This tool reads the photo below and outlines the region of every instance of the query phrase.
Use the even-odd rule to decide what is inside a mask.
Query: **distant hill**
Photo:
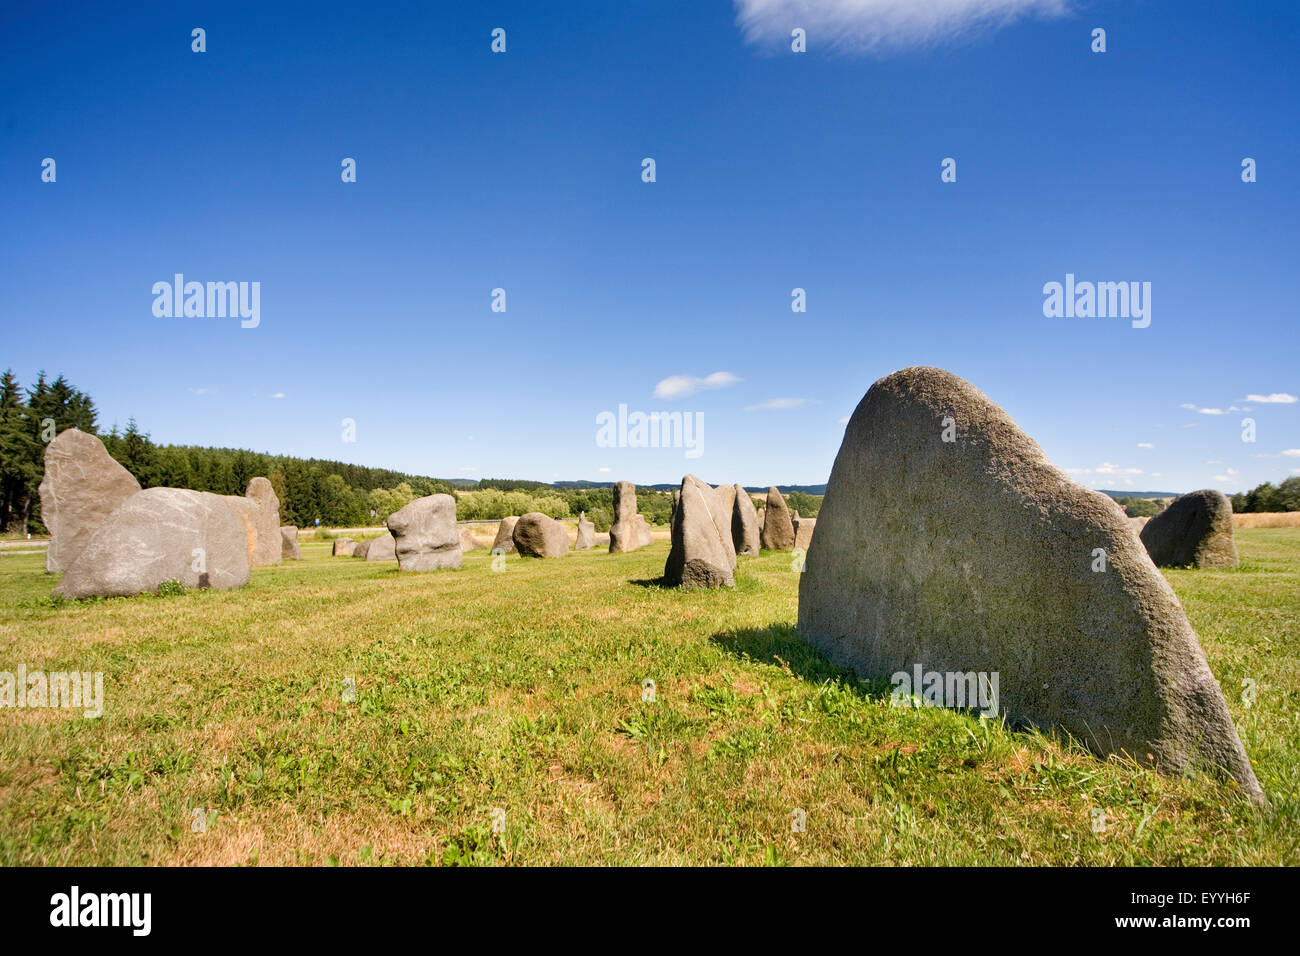
[[[1102,493],[1114,498],[1174,498],[1179,497],[1181,493],[1165,491],[1124,491],[1102,489],[1098,489]]]

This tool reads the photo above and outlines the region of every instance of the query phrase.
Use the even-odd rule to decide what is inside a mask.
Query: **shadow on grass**
[[[668,587],[663,576],[650,579],[633,579],[628,582],[639,587],[650,588],[664,589]]]
[[[835,665],[799,637],[795,626],[786,624],[775,624],[764,628],[748,628],[716,633],[709,640],[739,659],[780,666],[796,676],[811,683],[839,682],[862,698],[888,699],[893,689],[889,679],[880,678],[874,679],[859,678],[854,670]]]

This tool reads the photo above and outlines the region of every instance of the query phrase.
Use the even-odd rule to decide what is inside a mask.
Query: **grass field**
[[[1240,570],[1169,572],[1209,658],[1273,809],[1255,812],[1235,791],[1204,778],[1169,779],[1118,761],[1102,761],[1063,742],[955,712],[890,707],[886,684],[862,684],[803,645],[795,634],[798,577],[786,553],[741,560],[734,591],[684,593],[654,587],[668,549],[664,542],[627,556],[588,551],[550,562],[510,557],[500,573],[484,551],[469,553],[460,573],[401,574],[394,564],[329,558],[329,541],[304,543],[304,561],[255,570],[246,589],[57,604],[40,554],[0,557],[0,669],[103,671],[106,701],[103,717],[85,720],[78,711],[0,709],[0,864],[886,864],[1294,864],[1300,861],[1300,528],[1240,530]],[[1258,684],[1252,705],[1241,699],[1246,677]],[[642,699],[645,679],[654,680],[654,700]]]

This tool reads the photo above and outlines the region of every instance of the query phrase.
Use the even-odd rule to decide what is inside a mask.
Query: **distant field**
[[[1300,528],[1300,512],[1281,512],[1277,513],[1243,513],[1233,515],[1236,529],[1249,528]]]
[[[741,560],[734,591],[684,593],[656,588],[668,544],[617,557],[596,550],[542,562],[510,556],[497,574],[486,551],[469,553],[462,572],[404,575],[393,564],[329,558],[329,541],[304,543],[305,561],[258,569],[244,590],[54,604],[41,554],[0,557],[0,669],[104,671],[106,712],[96,721],[65,711],[0,709],[0,864],[856,864],[1259,865],[1300,863],[1300,529],[1241,530],[1239,570],[1169,572],[1209,657],[1273,810],[1255,813],[1232,790],[1203,778],[1171,779],[955,712],[890,708],[885,685],[862,685],[801,643],[794,632],[798,578],[786,553]],[[1258,683],[1253,706],[1241,699],[1246,677]],[[1093,832],[1093,809],[1106,812],[1105,831]],[[655,701],[642,700],[645,679],[655,681]],[[347,678],[355,680],[355,703],[340,692]]]

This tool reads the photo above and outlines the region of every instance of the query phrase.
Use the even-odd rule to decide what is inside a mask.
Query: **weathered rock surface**
[[[635,484],[631,482],[621,481],[614,484],[613,493],[614,518],[610,531],[610,553],[624,553],[636,550],[645,544],[645,537],[638,520]]]
[[[53,593],[68,598],[124,596],[154,591],[164,582],[175,581],[189,588],[229,589],[248,583],[250,573],[243,528],[233,512],[218,495],[181,489],[155,488],[138,492],[109,515],[92,535]]]
[[[734,552],[729,553],[731,508],[723,514],[716,516],[721,501],[714,489],[694,475],[687,475],[682,482],[678,506],[673,516],[670,553],[666,562],[663,578],[664,585],[692,589],[734,586]]]
[[[381,536],[358,543],[354,550],[354,556],[362,558],[367,561],[395,560],[396,556],[396,540],[390,531]]]
[[[298,530],[296,526],[281,526],[280,531],[282,546],[282,560],[300,560],[302,557],[298,540]]]
[[[257,567],[280,563],[282,549],[280,531],[279,502],[272,485],[266,477],[253,477],[247,487],[244,495],[258,506],[255,522],[257,539],[251,563]]]
[[[644,547],[653,544],[654,540],[652,530],[647,518],[644,515],[637,513],[635,523],[637,535],[638,547]]]
[[[352,556],[356,545],[352,538],[339,538],[334,540],[332,554],[334,556]]]
[[[1162,511],[1145,523],[1141,530],[1141,539],[1153,562],[1159,566],[1193,566],[1199,568],[1224,568],[1237,567],[1239,560],[1235,545],[1233,512],[1230,500],[1219,491],[1207,489],[1189,493],[1176,498]]]
[[[462,552],[477,550],[486,547],[476,536],[471,529],[464,527],[459,527],[458,532],[460,540]]]
[[[71,427],[60,433],[51,440],[44,453],[44,475],[38,489],[41,503],[41,519],[52,536],[46,554],[46,571],[61,572],[71,567],[95,531],[112,512],[141,490],[138,481],[108,453],[99,438]]]
[[[732,519],[736,504],[736,493],[734,485],[720,485],[713,489],[713,500],[710,511],[711,517],[720,536],[727,556],[729,569],[733,571],[737,568],[737,557],[731,529]]]
[[[756,508],[750,495],[739,485],[734,485],[735,503],[732,516],[731,529],[733,545],[737,555],[755,556],[760,553],[760,526]]]
[[[574,546],[575,550],[584,550],[592,548],[595,542],[595,526],[593,522],[587,519],[584,511],[580,513],[578,523],[576,540]]]
[[[792,550],[795,545],[794,530],[789,510],[784,498],[776,487],[771,486],[768,493],[760,535],[761,548],[773,550]]]
[[[519,519],[518,516],[507,516],[501,520],[491,550],[492,554],[514,553],[516,549],[513,540],[513,533],[515,525]]]
[[[454,570],[462,566],[463,558],[460,535],[456,526],[456,501],[450,494],[435,494],[415,499],[389,516],[386,523],[393,540],[395,556],[402,571],[423,572],[447,569]],[[370,560],[375,550],[373,544],[366,558]]]
[[[1180,603],[1111,498],[1070,481],[1001,408],[967,382],[936,368],[910,368],[875,382],[849,422],[832,472],[800,587],[799,633],[838,665],[854,667],[861,676],[887,678],[921,665],[928,672],[999,674],[999,709],[1014,720],[1066,730],[1101,754],[1125,753],[1175,775],[1195,765],[1230,777],[1256,802],[1264,799],[1218,686]],[[941,439],[954,422],[956,441]]]
[[[817,520],[813,518],[800,518],[796,520],[792,519],[795,536],[795,547],[807,550],[810,546]]]
[[[538,558],[561,557],[568,554],[570,542],[567,531],[560,522],[540,512],[530,512],[520,517],[514,526],[513,537],[515,548],[521,556]]]

